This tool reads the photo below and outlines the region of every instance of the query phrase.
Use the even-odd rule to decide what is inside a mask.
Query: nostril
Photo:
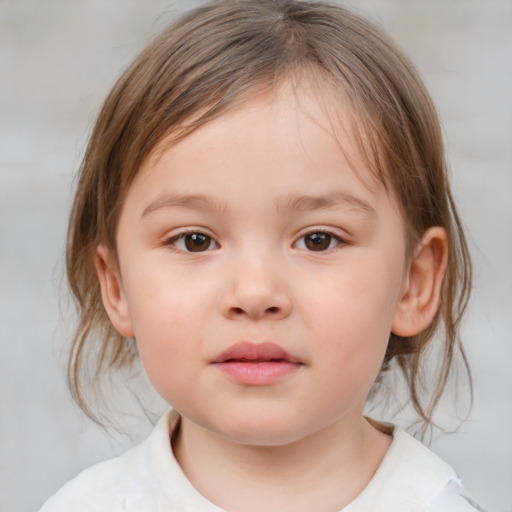
[[[240,316],[247,314],[250,316],[259,317],[267,315],[274,316],[280,313],[281,309],[277,306],[274,306],[263,309],[251,309],[249,308],[245,309],[241,307],[234,307],[230,308],[231,315],[239,317]]]

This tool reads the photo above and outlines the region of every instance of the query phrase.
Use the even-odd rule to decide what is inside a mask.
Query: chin
[[[226,439],[235,443],[262,447],[281,446],[287,445],[297,441],[307,436],[309,432],[301,432],[296,422],[282,419],[271,418],[260,416],[256,418],[246,417],[242,419],[232,420],[228,424],[220,426],[214,429],[217,434]]]
[[[295,436],[290,432],[269,432],[268,429],[263,431],[254,429],[241,432],[231,433],[221,433],[222,436],[231,442],[243,445],[259,447],[275,447],[287,445],[299,440],[302,436]]]

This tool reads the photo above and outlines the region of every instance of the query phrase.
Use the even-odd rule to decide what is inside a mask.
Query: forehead
[[[329,146],[329,152],[336,159],[341,154],[346,163],[365,187],[372,191],[383,185],[387,188],[376,168],[374,155],[369,151],[368,136],[361,127],[353,108],[341,87],[314,74],[306,76],[297,73],[290,76],[275,87],[256,91],[251,99],[233,103],[210,120],[206,110],[192,115],[182,126],[172,128],[169,132],[152,150],[139,171],[143,173],[156,166],[167,153],[187,155],[187,149],[192,146],[194,140],[201,138],[203,143],[218,144],[220,138],[225,141],[241,141],[241,134],[246,133],[257,117],[260,126],[267,125],[266,130],[259,134],[259,141],[263,146],[272,142],[272,137],[281,136],[282,142],[282,154],[297,148],[292,145],[293,135],[301,140],[303,152],[306,156],[319,144]],[[313,131],[317,137],[311,137]],[[203,129],[209,124],[209,129]]]
[[[173,132],[158,145],[137,176],[132,186],[144,192],[143,213],[165,206],[205,206],[204,197],[210,197],[212,210],[221,211],[224,205],[242,206],[248,194],[259,197],[259,204],[271,203],[279,210],[297,212],[307,208],[326,207],[341,203],[367,216],[375,215],[375,200],[389,199],[383,186],[374,176],[359,153],[358,146],[351,132],[351,116],[344,113],[342,106],[338,106],[339,115],[334,116],[326,111],[327,102],[320,102],[310,90],[288,86],[258,96],[236,108],[231,109],[178,141]]]

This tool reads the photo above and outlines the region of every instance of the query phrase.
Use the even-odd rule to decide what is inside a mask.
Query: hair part
[[[104,103],[91,135],[80,170],[68,231],[67,270],[69,284],[77,305],[79,320],[69,360],[69,381],[74,398],[89,416],[95,419],[93,408],[87,403],[85,383],[87,360],[94,359],[92,380],[97,380],[105,371],[131,365],[137,355],[134,340],[127,340],[114,330],[104,310],[94,266],[94,254],[98,244],[105,244],[116,255],[116,230],[125,195],[138,171],[160,142],[171,133],[174,143],[200,127],[264,91],[273,91],[288,78],[325,81],[333,92],[327,99],[348,105],[353,120],[351,128],[363,156],[374,173],[396,197],[405,223],[409,254],[429,227],[441,226],[446,230],[449,243],[448,266],[442,288],[440,309],[432,325],[419,335],[405,338],[391,334],[381,373],[397,365],[409,384],[410,400],[425,428],[432,423],[433,412],[447,384],[456,353],[460,353],[469,376],[469,369],[458,335],[460,321],[468,302],[471,286],[471,265],[467,244],[449,188],[442,135],[435,107],[417,72],[397,47],[372,24],[342,7],[323,2],[294,0],[221,0],[209,3],[186,14],[158,36],[134,61],[121,76]],[[436,377],[436,387],[425,401],[422,369],[426,349],[442,325],[443,359]]]

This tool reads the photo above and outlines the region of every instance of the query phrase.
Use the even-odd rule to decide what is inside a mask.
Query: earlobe
[[[448,242],[446,232],[442,227],[432,227],[425,232],[415,251],[413,260],[410,264],[404,285],[404,289],[397,308],[391,330],[395,334],[403,337],[417,335],[428,327],[434,319],[439,307],[442,283],[447,266],[448,254]]]
[[[97,274],[100,285],[102,300],[105,310],[113,325],[119,333],[128,338],[134,337],[134,333],[128,306],[122,285],[118,269],[110,250],[104,245],[99,245],[96,249],[94,261]]]

